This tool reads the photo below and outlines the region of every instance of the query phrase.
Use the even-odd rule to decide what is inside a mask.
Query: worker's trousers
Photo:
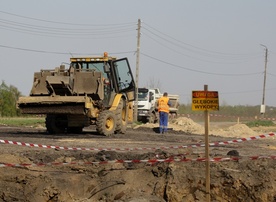
[[[164,112],[160,111],[162,112],[159,112],[159,123],[160,133],[164,133],[167,132],[168,124],[168,113]]]

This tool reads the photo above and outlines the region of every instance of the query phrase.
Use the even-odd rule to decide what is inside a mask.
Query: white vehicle
[[[163,96],[163,95],[158,88],[154,89],[142,88],[138,88],[138,105],[137,120],[142,122],[145,123],[149,122],[151,123],[155,123],[158,121],[158,117],[157,102],[159,98]],[[177,113],[179,105],[179,95],[173,95],[169,94],[168,96],[170,100],[171,104],[170,109],[170,115],[175,116],[177,115]]]

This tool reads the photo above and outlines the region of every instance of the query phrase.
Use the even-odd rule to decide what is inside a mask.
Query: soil
[[[196,123],[187,118],[178,118],[169,123],[169,131],[165,134],[158,134],[158,124],[145,124],[137,126],[130,126],[125,134],[120,134],[108,137],[98,135],[93,128],[87,128],[80,134],[49,135],[44,127],[18,127],[0,126],[0,137],[1,141],[0,150],[0,201],[49,202],[109,202],[113,201],[122,202],[183,202],[206,201],[206,176],[204,124]],[[211,123],[209,128],[210,156],[210,195],[211,201],[222,202],[245,202],[276,202],[276,139],[275,135],[268,135],[276,129],[272,127],[266,127],[248,128],[245,124],[228,123]],[[263,138],[256,139],[250,137],[260,137],[261,133],[267,135]],[[241,141],[231,141],[246,138]]]

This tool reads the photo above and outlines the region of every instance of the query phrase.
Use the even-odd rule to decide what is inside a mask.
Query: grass
[[[255,120],[257,121],[252,121],[245,124],[249,127],[253,127],[264,126],[268,127],[266,126],[275,126],[274,122],[273,121],[261,120]]]
[[[0,117],[0,125],[13,126],[37,126],[41,125],[44,126],[45,124],[45,117]]]
[[[29,116],[25,117],[0,117],[0,125],[11,126],[34,126],[32,127],[41,126],[45,126],[45,117],[42,117]],[[245,124],[249,127],[264,126],[275,126],[274,122],[272,121],[261,120],[257,120],[255,121],[248,122]],[[134,122],[135,125],[140,125],[143,123],[136,121],[138,122]]]

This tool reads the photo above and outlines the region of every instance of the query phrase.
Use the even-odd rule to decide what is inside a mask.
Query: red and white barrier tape
[[[51,166],[72,165],[100,165],[104,164],[125,163],[147,163],[152,164],[166,162],[164,163],[181,162],[192,162],[190,161],[205,162],[207,158],[187,159],[189,158],[175,159],[169,158],[167,159],[159,159],[139,160],[116,160],[110,161],[90,162],[80,162],[82,161],[77,162],[63,163],[59,162],[45,163],[32,164],[24,163],[20,164],[4,163],[0,163],[0,167],[30,167],[47,166]],[[231,158],[210,158],[210,162],[235,161],[242,159],[238,157],[233,157]],[[269,159],[276,160],[276,156],[253,156],[248,158],[251,160],[264,159]]]
[[[147,150],[154,150],[161,149],[165,150],[170,149],[192,148],[201,147],[205,147],[205,144],[199,144],[179,146],[165,146],[149,148],[143,148],[139,147],[131,148],[82,148],[74,147],[56,146],[37,144],[20,142],[5,140],[1,140],[0,138],[0,143],[17,145],[20,146],[35,147],[39,148],[54,149],[67,150],[71,150],[100,151],[104,151],[102,150],[109,151],[128,151]],[[255,140],[263,138],[275,136],[275,133],[270,133],[268,134],[264,134],[254,137],[242,138],[234,140],[220,142],[210,143],[209,146],[214,146],[225,145],[234,143],[238,143],[246,141]]]
[[[255,117],[249,117],[239,116],[229,115],[213,114],[209,114],[210,117],[218,117],[233,118],[247,119],[258,120],[268,120],[275,121],[276,119],[276,118],[271,118]],[[187,118],[192,117],[202,116],[205,114],[200,113],[202,114],[178,114],[178,116],[183,117],[189,117]]]
[[[236,140],[228,141],[218,142],[208,144],[211,146],[224,145],[233,143],[237,143],[246,141],[255,140],[263,138],[275,136],[275,133],[270,133],[268,134],[263,134],[258,136],[245,138],[241,138]],[[203,146],[205,146],[204,144]]]

